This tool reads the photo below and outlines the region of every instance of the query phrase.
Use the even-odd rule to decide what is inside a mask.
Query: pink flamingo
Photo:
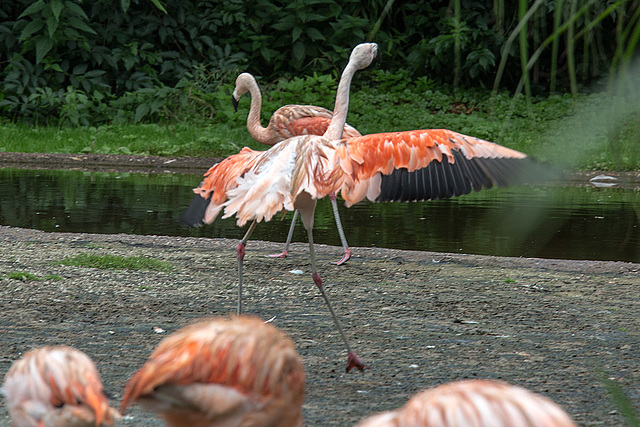
[[[247,117],[247,128],[252,138],[258,142],[267,145],[272,146],[283,140],[300,135],[324,135],[334,114],[328,109],[311,105],[286,105],[276,110],[271,117],[266,128],[261,125],[260,118],[262,98],[260,89],[253,75],[249,73],[242,73],[237,77],[232,99],[236,112],[240,97],[249,91],[251,97],[251,104],[249,113]],[[351,254],[341,222],[335,194],[331,193],[329,195],[339,236],[343,247],[343,257],[334,265],[342,265],[350,259]],[[287,257],[298,213],[296,209],[288,233],[284,251],[278,254],[269,255],[273,257]],[[347,138],[363,136],[353,127],[345,123],[342,137]]]
[[[339,191],[348,207],[365,198],[374,201],[408,201],[440,199],[456,196],[496,185],[505,186],[519,182],[522,174],[532,165],[526,155],[494,143],[442,129],[433,129],[374,134],[341,140],[348,109],[350,83],[355,71],[369,65],[377,53],[377,44],[367,43],[356,46],[339,82],[333,118],[324,136],[308,135],[293,137],[277,144],[266,151],[256,151],[246,148],[210,168],[200,186],[193,191],[197,194],[180,219],[186,224],[196,226],[212,222],[224,208],[223,219],[236,214],[238,227],[251,221],[251,225],[237,247],[239,285],[238,292],[238,313],[242,313],[242,265],[246,244],[258,221],[268,221],[280,210],[299,210],[308,236],[313,281],[320,291],[347,348],[347,372],[355,367],[361,370],[366,367],[350,346],[327,295],[316,267],[312,230],[316,200]]]
[[[463,426],[486,427],[577,427],[569,415],[559,406],[551,400],[521,387],[513,386],[501,381],[489,380],[464,380],[445,384],[421,392],[414,396],[400,409],[375,415],[362,421],[355,427],[456,427]]]
[[[25,353],[22,358],[13,363],[6,376],[3,388],[7,403],[10,417],[15,426],[24,427],[83,427],[110,426],[114,425],[114,420],[120,417],[117,411],[109,406],[107,398],[104,393],[99,373],[91,360],[85,353],[67,346],[40,347]]]
[[[206,320],[183,328],[164,339],[153,352],[147,362],[128,382],[125,388],[121,408],[123,413],[127,406],[136,401],[152,411],[159,413],[170,427],[275,426],[303,426],[304,368],[291,339],[274,327],[256,318],[244,316]]]

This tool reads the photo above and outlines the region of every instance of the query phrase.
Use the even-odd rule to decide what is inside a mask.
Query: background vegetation
[[[150,0],[20,0],[0,3],[0,120],[7,128],[0,140],[0,150],[14,150],[28,125],[83,126],[88,139],[71,143],[46,139],[61,152],[78,145],[75,150],[166,154],[194,154],[225,155],[251,143],[228,104],[233,82],[240,70],[255,73],[266,93],[263,120],[284,103],[309,103],[332,107],[337,77],[354,45],[365,40],[377,41],[383,50],[381,69],[357,75],[349,120],[364,132],[432,127],[448,127],[554,158],[557,153],[533,136],[548,132],[546,121],[575,115],[591,104],[612,112],[614,125],[603,131],[606,142],[590,146],[579,153],[600,151],[597,158],[573,155],[573,163],[586,167],[635,168],[637,155],[632,143],[640,118],[632,97],[637,93],[632,64],[640,36],[640,0],[522,0],[518,2],[458,0],[437,1],[345,0],[242,1]],[[138,135],[163,134],[148,145],[143,136],[121,140],[132,132]],[[605,98],[594,98],[585,93],[609,89]],[[125,126],[142,122],[151,126],[134,131]],[[37,144],[30,140],[30,152]]]
[[[12,119],[26,119],[41,123],[61,122],[75,124],[152,120],[159,109],[192,106],[214,116],[216,104],[206,97],[243,68],[269,81],[316,73],[337,75],[354,45],[367,39],[381,44],[385,71],[404,72],[407,79],[430,78],[439,84],[512,90],[525,87],[528,96],[569,90],[574,94],[631,60],[640,36],[640,0],[597,1],[589,0],[482,1],[464,0],[395,2],[391,0],[313,0],[273,1],[122,0],[118,3],[104,0],[21,0],[0,3],[0,113]]]

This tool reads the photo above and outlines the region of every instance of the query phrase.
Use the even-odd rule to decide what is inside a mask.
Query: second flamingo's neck
[[[261,106],[262,99],[260,90],[255,81],[253,81],[249,86],[249,90],[251,97],[251,101],[250,110],[247,119],[247,128],[252,138],[258,142],[269,145],[273,145],[268,128],[263,127],[260,122]]]

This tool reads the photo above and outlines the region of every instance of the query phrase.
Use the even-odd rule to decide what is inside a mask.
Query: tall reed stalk
[[[574,40],[575,26],[575,20],[571,20],[571,21],[567,30],[567,60],[568,70],[570,82],[570,87],[571,93],[575,96],[577,96],[578,89],[577,88],[577,80],[575,72],[575,44]],[[570,5],[570,16],[575,16],[576,12],[577,4],[578,0],[571,0]]]
[[[559,41],[560,41],[558,37],[553,37],[552,44],[551,62],[550,79],[550,92],[553,93],[556,91],[556,83],[557,73],[558,55]],[[559,27],[561,22],[564,0],[558,0],[555,5],[554,16],[554,33]]]
[[[522,79],[524,79],[526,97],[527,95],[528,99],[531,95],[531,88],[529,74],[529,69],[527,68],[528,48],[528,18],[525,22],[524,18],[528,11],[527,4],[527,0],[519,0],[518,16],[520,21],[524,22],[524,24],[520,30],[519,34],[521,66],[522,72]]]
[[[529,20],[540,6],[544,4],[545,0],[536,0],[536,1],[520,20],[518,24],[504,43],[501,49],[501,60],[498,67],[495,80],[494,79],[493,91],[496,93],[499,87],[509,54],[512,45],[515,39],[519,35],[522,28],[525,27]]]
[[[456,87],[458,86],[460,81],[462,69],[461,48],[462,29],[461,16],[461,0],[453,0],[454,6],[454,54],[455,70],[453,86]]]
[[[505,4],[504,0],[493,0],[493,12],[496,24],[496,28],[499,34],[500,35],[504,34],[505,22]]]

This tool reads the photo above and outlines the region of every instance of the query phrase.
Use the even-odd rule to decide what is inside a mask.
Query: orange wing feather
[[[525,154],[488,141],[443,129],[427,129],[410,131],[373,134],[343,140],[336,148],[340,167],[333,171],[334,175],[344,174],[341,186],[341,194],[349,206],[367,197],[375,201],[416,200],[425,200],[455,196],[495,185],[507,185],[516,181],[518,169],[525,169],[521,163],[529,162]]]
[[[394,169],[405,168],[411,171],[425,167],[434,160],[442,161],[443,155],[447,157],[450,163],[455,162],[452,152],[457,151],[461,152],[467,160],[477,157],[486,158],[508,158],[521,159],[525,158],[526,154],[477,138],[444,129],[428,129],[400,132],[371,134],[365,136],[348,139],[340,145],[339,150],[341,161],[348,163],[345,170],[353,170],[353,177],[358,180],[371,178],[375,173],[390,174]]]
[[[236,179],[241,176],[254,166],[255,162],[266,152],[252,150],[245,146],[238,154],[230,156],[213,166],[204,174],[204,179],[198,188],[194,189],[194,193],[198,194],[207,200],[211,195],[211,201],[217,204],[225,203],[226,197],[226,192],[230,189],[236,186]]]
[[[7,397],[10,415],[16,426],[61,426],[65,425],[88,426],[113,425],[115,419],[119,417],[117,411],[109,407],[98,372],[90,358],[82,352],[66,346],[38,348],[28,352],[12,365],[6,376],[3,389]]]
[[[155,400],[163,403],[159,410],[166,420],[187,419],[207,420],[212,427],[218,419],[224,420],[229,418],[261,420],[254,425],[272,425],[273,420],[282,419],[281,425],[302,425],[301,409],[304,398],[304,369],[291,340],[271,325],[251,317],[234,317],[230,318],[219,318],[185,327],[162,341],[145,364],[127,384],[122,401],[122,411],[134,400]],[[194,386],[199,394],[183,391]],[[188,396],[197,396],[197,401],[188,401]],[[226,401],[228,395],[233,404]]]
[[[180,218],[183,223],[194,227],[213,222],[219,213],[227,199],[227,192],[237,186],[237,179],[253,168],[260,159],[267,155],[269,151],[256,151],[244,146],[240,153],[228,157],[211,167],[204,175],[204,179],[197,188],[193,189],[196,196]]]

